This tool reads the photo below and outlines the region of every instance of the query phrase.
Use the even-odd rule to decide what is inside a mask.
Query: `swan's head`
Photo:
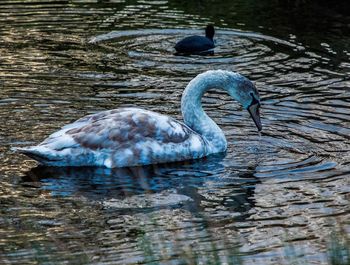
[[[258,130],[260,131],[262,130],[262,126],[261,122],[259,108],[260,110],[260,97],[258,91],[253,83],[248,79],[239,74],[230,72],[230,80],[227,90],[230,96],[234,98],[241,103],[244,108],[248,110]]]
[[[182,96],[181,107],[184,119],[193,126],[193,110],[197,109],[201,104],[201,99],[205,92],[210,89],[223,89],[228,92],[230,96],[242,104],[243,107],[248,110],[258,130],[261,131],[262,129],[259,110],[260,106],[260,96],[254,84],[248,79],[237,73],[225,70],[210,70],[200,74],[192,80],[190,82],[187,86]]]

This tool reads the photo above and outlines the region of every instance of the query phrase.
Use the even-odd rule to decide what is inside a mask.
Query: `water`
[[[20,264],[31,263],[51,264],[62,263],[87,264],[209,264],[214,262],[241,264],[328,264],[333,234],[338,234],[337,242],[343,242],[343,236],[349,233],[350,111],[349,75],[350,71],[349,20],[344,3],[332,6],[324,2],[284,4],[271,1],[255,4],[238,1],[234,4],[223,1],[186,2],[170,1],[24,1],[5,0],[0,3],[1,34],[0,39],[0,116],[2,122],[0,126],[0,263]],[[176,164],[121,169],[87,168],[40,168],[34,161],[10,151],[11,147],[38,143],[58,128],[87,114],[124,106],[138,106],[167,114],[180,119],[180,97],[185,86],[194,76],[208,69],[226,69],[240,72],[256,83],[262,98],[262,120],[264,128],[260,138],[247,112],[220,91],[211,91],[204,100],[205,108],[225,132],[229,143],[227,154]],[[200,34],[209,21],[217,27],[215,55],[211,56],[173,56],[176,40],[193,33]]]

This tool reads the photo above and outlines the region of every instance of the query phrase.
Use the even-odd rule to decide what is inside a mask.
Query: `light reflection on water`
[[[0,117],[3,122],[0,126],[0,201],[1,205],[0,228],[0,263],[58,262],[130,264],[138,263],[205,264],[219,260],[236,264],[294,264],[286,257],[294,255],[311,263],[328,264],[326,249],[332,231],[349,232],[349,224],[350,122],[348,79],[349,52],[343,41],[326,43],[316,32],[310,40],[293,35],[288,38],[278,38],[259,33],[260,27],[249,32],[237,30],[230,14],[220,16],[228,22],[217,23],[215,55],[209,56],[175,56],[173,46],[178,39],[193,33],[199,34],[210,18],[181,11],[180,6],[167,1],[113,3],[109,1],[98,3],[30,2],[14,5],[14,1],[1,2],[0,21],[7,21],[2,29],[0,51],[2,55],[0,69]],[[180,99],[183,89],[191,78],[207,69],[226,69],[240,72],[255,82],[263,99],[262,114],[264,129],[260,138],[246,112],[219,91],[209,92],[203,101],[206,109],[224,131],[229,143],[228,153],[200,160],[174,164],[122,169],[86,168],[54,168],[36,167],[35,162],[11,152],[10,147],[38,143],[59,127],[89,113],[125,106],[139,106],[180,118]]]

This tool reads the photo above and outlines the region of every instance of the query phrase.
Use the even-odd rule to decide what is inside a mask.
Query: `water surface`
[[[257,5],[252,1],[237,1],[231,5],[223,1],[182,1],[24,1],[5,0],[0,3],[1,34],[0,39],[0,160],[0,263],[21,264],[27,263],[126,264],[210,264],[215,262],[241,264],[328,264],[330,247],[334,233],[340,235],[340,243],[349,232],[350,118],[349,101],[350,51],[348,33],[349,18],[343,11],[343,7],[309,3],[287,6],[270,1]],[[34,161],[12,152],[10,147],[37,144],[58,128],[85,115],[102,110],[128,106],[139,106],[181,119],[180,100],[183,89],[194,76],[209,69],[224,69],[239,72],[254,81],[262,96],[262,121],[265,128],[260,138],[248,113],[221,91],[210,91],[203,100],[205,108],[226,134],[229,144],[226,154],[182,163],[118,169],[92,168],[39,168]],[[173,47],[176,41],[190,34],[201,34],[207,23],[214,23],[217,29],[215,54],[211,56],[175,56]]]

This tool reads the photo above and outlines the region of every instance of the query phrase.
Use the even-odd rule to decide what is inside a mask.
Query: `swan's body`
[[[211,24],[206,27],[206,36],[191,36],[187,37],[176,43],[175,47],[174,47],[177,52],[183,54],[198,54],[205,53],[209,52],[213,50],[215,46],[213,38],[215,33],[214,28]]]
[[[125,108],[105,111],[84,117],[71,124],[66,125],[60,130],[51,135],[39,145],[25,148],[16,148],[21,152],[37,160],[43,164],[53,166],[95,166],[118,167],[133,166],[180,161],[201,158],[213,153],[224,152],[227,147],[226,139],[220,128],[206,115],[201,105],[201,99],[206,90],[213,88],[223,88],[233,97],[240,101],[244,107],[249,109],[254,120],[260,131],[260,120],[258,116],[259,98],[258,92],[250,81],[242,76],[232,72],[218,70],[216,71],[209,71],[199,75],[190,82],[184,91],[181,103],[181,107],[184,123],[178,121],[165,115],[137,108]],[[256,108],[256,113],[252,115],[251,108]]]
[[[208,143],[197,133],[184,124],[164,115],[138,108],[124,108],[105,111],[84,117],[71,124],[67,125],[57,132],[48,137],[43,143],[30,149],[28,154],[24,149],[24,153],[45,164],[58,166],[67,164],[75,166],[86,165],[93,165],[111,167],[119,167],[151,164],[200,158],[208,154],[209,150],[207,150]]]

